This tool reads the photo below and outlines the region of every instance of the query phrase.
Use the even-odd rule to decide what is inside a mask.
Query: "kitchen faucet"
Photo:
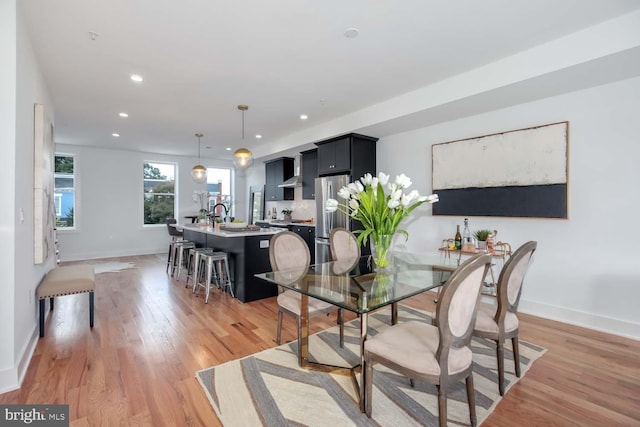
[[[225,212],[224,218],[228,217],[228,211],[227,206],[221,203],[216,203],[212,208],[212,212],[214,217],[216,217],[219,215],[215,215],[215,211],[218,206],[221,206],[224,210],[224,214]]]

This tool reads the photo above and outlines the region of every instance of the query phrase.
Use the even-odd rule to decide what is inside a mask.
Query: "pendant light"
[[[198,139],[198,164],[192,168],[191,175],[194,181],[199,184],[206,183],[207,181],[207,170],[204,166],[200,164],[200,139],[204,135],[201,133],[196,133],[195,135]]]
[[[245,169],[250,167],[253,162],[253,156],[250,150],[246,148],[239,148],[234,153],[234,157],[233,162],[236,167],[241,169]],[[238,110],[242,111],[242,139],[244,140],[245,127],[244,124],[244,113],[250,107],[241,104],[237,106]]]

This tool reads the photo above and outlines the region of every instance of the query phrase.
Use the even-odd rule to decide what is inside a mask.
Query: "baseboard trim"
[[[113,258],[131,256],[150,255],[164,253],[166,254],[168,249],[168,243],[167,247],[159,248],[152,248],[128,250],[122,250],[110,252],[94,252],[74,254],[74,253],[69,254],[68,252],[61,257],[61,262],[72,261],[80,261],[94,259]]]
[[[30,338],[22,350],[17,366],[4,370],[0,371],[0,394],[16,390],[20,388],[24,379],[34,352],[38,342],[39,337],[39,333],[37,329],[34,329]]]
[[[519,306],[519,311],[528,314],[573,325],[587,328],[607,333],[637,340],[640,340],[640,324],[598,315],[596,314],[583,312],[562,307],[545,304],[538,302],[525,300],[521,300]]]

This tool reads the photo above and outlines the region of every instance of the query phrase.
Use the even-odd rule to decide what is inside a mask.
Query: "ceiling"
[[[202,132],[202,158],[231,159],[231,150],[244,146],[264,157],[341,133],[356,131],[378,137],[504,106],[640,74],[640,48],[628,49],[615,55],[603,54],[578,66],[577,61],[506,84],[494,85],[478,91],[469,88],[453,97],[427,103],[447,81],[453,89],[463,88],[464,76],[470,79],[497,63],[586,28],[640,9],[638,0],[543,0],[529,1],[497,0],[405,0],[401,1],[341,0],[238,0],[230,1],[208,0],[22,0],[18,3],[55,109],[56,142],[69,144],[197,157],[197,132]],[[236,105],[248,104],[242,139],[242,115]],[[344,36],[349,27],[360,31],[355,39]],[[133,72],[144,76],[142,84],[130,81]],[[303,112],[310,117],[305,121],[298,119]],[[129,118],[118,117],[119,112],[129,113]],[[616,60],[621,66],[611,71]]]

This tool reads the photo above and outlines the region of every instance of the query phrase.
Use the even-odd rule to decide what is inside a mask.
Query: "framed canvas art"
[[[432,190],[439,195],[439,203],[433,205],[433,215],[528,217],[568,219],[568,144],[569,122],[559,122],[550,124],[437,144],[432,145]]]
[[[33,215],[34,221],[34,264],[44,264],[55,249],[54,238],[55,216],[54,185],[54,155],[53,126],[46,113],[44,105],[35,103],[34,108],[34,211]]]

